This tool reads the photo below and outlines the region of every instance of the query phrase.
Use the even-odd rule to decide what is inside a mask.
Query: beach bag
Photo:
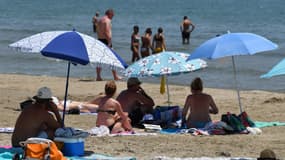
[[[182,114],[181,110],[179,106],[157,106],[154,110],[154,120],[158,120],[162,122],[163,123],[169,124],[170,123],[175,122],[181,119],[181,114]]]
[[[245,127],[255,127],[255,124],[248,115],[245,111],[243,112],[239,115],[238,116],[240,119],[242,123]]]
[[[23,147],[24,151],[23,160],[66,160],[61,151],[59,150],[54,142],[48,139],[38,138],[30,138],[25,141],[19,143]]]
[[[243,124],[240,118],[240,117],[235,114],[233,114],[229,112],[226,113],[228,114],[223,114],[221,118],[221,121],[225,122],[228,125],[233,128],[233,133],[238,133],[244,131],[246,128]]]

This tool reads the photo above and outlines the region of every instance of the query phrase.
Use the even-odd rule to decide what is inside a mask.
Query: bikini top
[[[134,40],[132,41],[135,43],[139,43],[140,37],[139,36],[135,36]]]
[[[108,110],[98,109],[97,112],[103,112],[113,115],[117,114],[116,113],[116,111],[114,110]]]

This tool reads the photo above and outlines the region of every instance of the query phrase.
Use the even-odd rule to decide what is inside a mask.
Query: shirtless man
[[[12,137],[12,146],[15,147],[20,147],[19,142],[27,140],[29,138],[34,137],[47,138],[53,140],[55,130],[63,126],[62,121],[62,120],[56,106],[52,101],[52,94],[49,88],[45,87],[43,87],[38,90],[37,95],[33,97],[35,99],[35,103],[32,104],[21,112],[17,120],[15,125],[14,130]]]
[[[104,125],[108,127],[110,131],[110,133],[117,133],[125,131],[133,131],[127,115],[123,111],[120,103],[115,99],[113,97],[116,91],[116,85],[114,81],[108,81],[105,86],[105,96],[101,96],[97,98],[94,102],[97,101],[98,105],[99,103],[98,114],[96,124],[97,127],[101,126],[99,125]]]
[[[128,113],[131,120],[132,126],[136,126],[142,119],[145,114],[151,113],[153,112],[154,102],[152,98],[145,93],[145,92],[140,86],[141,83],[138,78],[133,77],[128,79],[127,85],[127,89],[123,91],[118,95],[117,99],[122,106],[123,110],[123,111]]]
[[[187,16],[184,16],[184,18],[180,26],[180,28],[182,35],[182,43],[185,44],[189,44],[190,42],[190,37],[191,33],[195,28],[194,24],[189,20]]]
[[[97,24],[97,36],[99,41],[100,41],[109,47],[112,48],[112,26],[111,22],[114,15],[114,11],[112,9],[108,9],[105,13],[105,15],[101,18],[99,20]],[[97,67],[96,68],[96,72],[97,76],[96,80],[98,81],[102,81],[101,74],[101,70],[103,69],[99,66]],[[113,73],[114,80],[118,80],[123,79],[119,76],[118,76],[116,71],[114,70],[112,70],[112,75]]]
[[[204,128],[207,123],[211,122],[210,113],[212,114],[216,114],[218,113],[218,109],[211,95],[206,94],[202,93],[203,87],[202,81],[200,78],[196,78],[192,81],[191,86],[191,90],[192,94],[187,97],[182,113],[182,124],[186,124],[187,128]],[[187,117],[187,113],[190,111],[188,118]]]

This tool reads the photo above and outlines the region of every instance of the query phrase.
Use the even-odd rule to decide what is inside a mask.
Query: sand
[[[157,156],[178,157],[219,157],[228,152],[233,157],[258,157],[260,151],[266,148],[272,148],[280,158],[285,158],[285,126],[277,127],[270,127],[262,128],[262,134],[258,135],[249,134],[245,135],[202,136],[182,135],[165,135],[141,136],[103,137],[88,137],[85,141],[85,150],[94,152],[100,154],[105,154],[115,156],[130,156],[139,159],[151,159]],[[0,127],[13,127],[19,112],[19,102],[23,101],[29,96],[33,96],[39,87],[46,86],[51,88],[54,95],[63,98],[65,87],[65,78],[56,77],[36,76],[19,75],[9,74],[0,74]],[[251,91],[241,91],[241,99],[244,109],[254,121],[278,121],[285,122],[285,94],[263,91],[253,90]],[[76,78],[71,78],[69,85],[69,99],[76,100],[88,100],[103,91],[105,81],[99,82]],[[220,120],[221,115],[229,111],[235,113],[239,113],[238,103],[235,90],[205,88],[204,92],[211,94],[220,110],[219,114],[212,116],[212,120]],[[66,126],[81,128],[87,130],[95,126],[96,116],[88,115],[67,115],[65,121]],[[173,105],[178,105],[182,107],[186,96],[190,93],[189,86],[170,85],[170,98]],[[167,96],[159,94],[159,85],[153,84],[143,83],[142,87],[152,96],[155,101],[156,105],[166,105]],[[10,145],[11,134],[0,133],[0,145]],[[126,81],[117,81],[118,92],[126,88]]]

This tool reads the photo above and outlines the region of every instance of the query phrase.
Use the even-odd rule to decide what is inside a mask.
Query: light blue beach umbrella
[[[207,63],[203,60],[199,59],[196,59],[186,62],[186,60],[189,56],[189,54],[177,52],[176,52],[167,51],[163,52],[146,57],[130,65],[124,72],[124,76],[129,77],[158,77],[165,76],[166,78],[167,93],[168,97],[168,102],[170,102],[169,89],[168,87],[167,76],[174,75],[178,75],[183,73],[187,73],[191,72],[207,67]]]
[[[274,76],[278,76],[285,75],[285,58],[277,64],[268,72],[267,73],[260,76],[262,78],[270,78]]]
[[[278,45],[263,37],[252,33],[226,33],[228,34],[221,35],[206,41],[194,50],[191,54],[187,60],[198,58],[216,59],[224,57],[231,56],[233,65],[235,85],[237,91],[238,99],[240,110],[241,113],[242,111],[242,106],[241,104],[239,90],[237,84],[236,73],[236,69],[235,65],[234,56],[239,55],[252,55],[261,52],[273,50],[278,48]]]
[[[63,120],[64,121],[66,107],[66,103],[68,90],[69,75],[70,69],[70,64],[79,64],[84,65],[91,64],[96,66],[105,67],[109,67],[112,69],[120,70],[124,70],[127,66],[127,65],[118,54],[101,42],[97,40],[90,36],[81,33],[76,31],[49,31],[40,33],[34,35],[23,39],[9,45],[10,48],[26,53],[40,53],[44,56],[54,58],[68,61],[67,78],[66,83],[64,103]]]

